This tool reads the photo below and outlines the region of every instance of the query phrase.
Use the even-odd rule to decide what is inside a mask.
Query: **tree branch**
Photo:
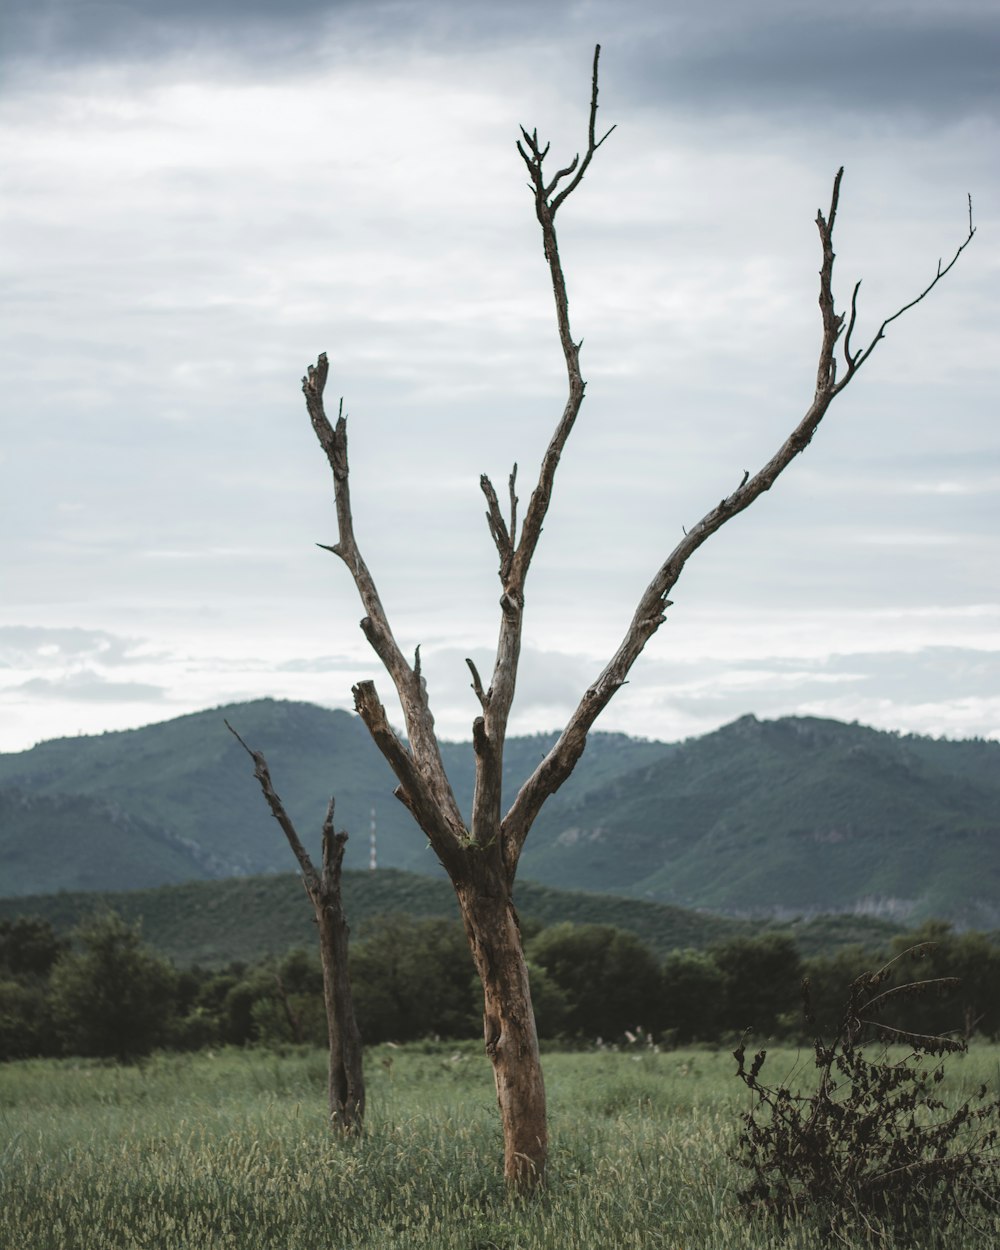
[[[449,826],[463,827],[459,809],[444,769],[424,681],[419,671],[419,658],[412,668],[403,655],[394,637],[373,578],[362,556],[355,537],[350,499],[349,472],[346,420],[341,405],[336,425],[332,428],[326,416],[323,395],[328,375],[328,358],[323,352],[314,367],[310,365],[301,383],[311,422],[332,470],[339,538],[337,544],[328,548],[342,559],[352,575],[366,614],[361,623],[361,628],[392,680],[399,697],[415,766],[424,783],[424,798],[432,792],[441,806]],[[420,810],[425,810],[427,804],[414,791],[413,782],[403,785]],[[384,755],[390,740],[384,736],[376,741]],[[396,771],[392,753],[385,758]],[[427,828],[423,829],[429,838],[436,836]]]
[[[485,709],[490,695],[484,691],[478,670],[472,659],[467,657],[465,661],[470,671],[472,678],[472,687],[481,706]]]
[[[501,581],[505,580],[509,571],[514,552],[513,540],[501,513],[496,492],[488,475],[482,474],[480,480],[480,485],[488,503],[487,519],[489,528],[500,559],[500,573]]]
[[[591,100],[588,133],[588,146],[584,159],[571,183],[552,201],[551,210],[552,217],[568,196],[574,191],[581,181],[596,151],[616,128],[613,124],[599,140],[595,141],[596,116],[598,105],[598,71],[600,48],[599,43],[595,48],[593,63]],[[579,160],[578,155],[568,168],[558,173],[547,189],[547,195],[551,195],[560,179],[571,174],[576,167]]]
[[[230,723],[225,719],[226,726],[250,757],[254,765],[254,774],[273,816],[279,824],[302,871],[307,891],[311,898],[318,897],[322,887],[322,882],[283,805],[273,786],[266,759],[262,753],[252,750]],[[324,847],[325,851],[327,823],[332,828],[334,800],[331,796],[324,827]]]
[[[510,508],[510,520],[509,533],[512,546],[516,545],[517,531],[517,511],[518,499],[516,492],[517,463],[515,462],[508,480]]]
[[[943,267],[939,258],[935,276],[921,292],[882,322],[877,332],[865,349],[860,350],[853,358],[847,349],[848,373],[838,389],[843,389],[852,376],[871,355],[879,341],[884,337],[886,329],[889,325],[923,300],[951,270],[972,240],[976,232],[973,220],[971,193],[968,197],[968,230],[965,239],[957,248],[949,263]],[[855,287],[851,312],[851,329],[855,321],[856,299],[860,285],[860,281]]]
[[[466,842],[466,832],[462,818],[456,807],[454,814],[449,810],[454,801],[450,785],[443,773],[440,781],[424,774],[411,752],[393,730],[372,681],[362,681],[353,687],[355,707],[375,743],[399,781],[396,797],[409,809],[430,841],[437,855],[446,868],[453,862],[455,849]]]
[[[335,890],[339,892],[342,864],[348,839],[346,831],[334,832],[334,812],[335,806],[334,797],[331,796],[322,827],[322,878],[324,897],[330,897]]]

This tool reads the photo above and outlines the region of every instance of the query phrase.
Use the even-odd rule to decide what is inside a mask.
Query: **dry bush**
[[[884,1013],[909,999],[954,988],[954,977],[893,983],[902,960],[922,958],[930,944],[921,944],[852,982],[838,1034],[829,1046],[820,1037],[813,1043],[818,1080],[812,1092],[802,1093],[760,1079],[767,1052],[761,1049],[746,1066],[746,1034],[734,1054],[739,1076],[754,1094],[735,1157],[752,1175],[751,1183],[738,1194],[747,1213],[764,1212],[783,1221],[800,1214],[814,1215],[833,1239],[862,1238],[877,1242],[909,1229],[933,1229],[944,1241],[956,1220],[993,1219],[1000,1208],[997,1196],[1000,1099],[989,1096],[985,1085],[955,1109],[941,1097],[945,1055],[966,1051],[966,1041],[944,1036],[919,1035],[884,1023]],[[807,980],[802,990],[807,1024],[814,1030]]]

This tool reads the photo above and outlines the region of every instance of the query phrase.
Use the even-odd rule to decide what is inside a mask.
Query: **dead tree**
[[[334,800],[331,796],[322,828],[322,870],[317,872],[273,786],[266,760],[262,753],[251,749],[227,720],[227,726],[253,760],[256,777],[270,809],[281,828],[301,868],[304,888],[313,908],[318,931],[329,1047],[328,1094],[330,1123],[344,1132],[360,1131],[363,1126],[365,1103],[362,1044],[355,1016],[348,963],[348,928],[342,902],[341,887],[342,865],[348,833],[334,831]],[[282,994],[285,1008],[289,1013],[288,1001]]]
[[[815,393],[807,412],[775,455],[753,477],[746,471],[741,482],[688,531],[662,564],[642,596],[617,651],[584,694],[554,746],[523,785],[505,814],[500,806],[503,750],[517,673],[525,605],[525,582],[548,508],[560,456],[579,413],[585,389],[579,362],[580,346],[571,333],[566,287],[554,223],[559,209],[580,184],[594,156],[611,131],[596,138],[599,46],[594,55],[586,153],[549,176],[544,168],[550,149],[524,128],[516,146],[527,169],[553,289],[558,333],[568,378],[568,397],[540,466],[538,478],[519,527],[516,466],[509,479],[509,511],[505,512],[489,477],[481,477],[488,525],[499,557],[500,599],[499,638],[492,675],[486,685],[471,660],[467,661],[481,713],[474,719],[475,784],[470,821],[464,819],[442,764],[418,649],[411,664],[396,643],[373,579],[356,541],[351,510],[346,422],[341,401],[337,422],[331,426],[322,402],[329,364],[323,353],[302,382],[311,423],[332,469],[339,539],[326,548],[341,558],[353,576],[365,613],[360,626],[396,688],[405,720],[406,740],[394,732],[372,681],[360,681],[353,689],[356,709],[399,782],[394,794],[407,806],[452,880],[484,994],[485,1047],[493,1065],[505,1144],[505,1176],[512,1185],[529,1189],[544,1177],[547,1153],[545,1097],[528,978],[512,891],[522,846],[543,804],[568,778],[584,750],[589,729],[625,680],[635,660],[664,620],[670,593],[687,561],[708,537],[762,494],[812,438],[827,409],[870,356],[891,322],[927,295],[953,265],[972,237],[971,201],[968,237],[918,297],[883,322],[867,346],[852,349],[859,289],[855,287],[847,317],[835,309],[833,290],[833,235],[843,171],[836,173],[829,213],[816,216],[822,248],[819,301],[823,326]],[[838,376],[837,347],[842,338],[843,372]]]

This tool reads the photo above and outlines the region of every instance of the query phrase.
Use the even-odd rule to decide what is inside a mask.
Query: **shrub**
[[[74,933],[80,948],[69,951],[57,959],[48,982],[54,1021],[68,1052],[85,1056],[112,1057],[124,1062],[142,1057],[166,1040],[173,1015],[176,974],[169,964],[143,946],[138,927],[126,924],[118,914],[108,912],[79,927]]]
[[[950,1226],[974,1208],[997,1210],[998,1161],[990,1157],[999,1140],[997,1099],[988,1099],[986,1085],[952,1112],[940,1096],[944,1054],[965,1051],[965,1040],[915,1034],[882,1022],[883,1014],[903,1001],[952,988],[954,979],[941,978],[888,985],[900,959],[926,955],[926,944],[911,948],[876,971],[863,974],[852,983],[837,1038],[828,1046],[818,1037],[814,1045],[818,1082],[813,1092],[804,1094],[760,1080],[767,1051],[759,1050],[747,1068],[744,1039],[735,1052],[739,1076],[754,1094],[754,1105],[746,1115],[736,1160],[752,1173],[752,1181],[738,1196],[747,1211],[763,1210],[783,1220],[800,1212],[816,1213],[829,1233],[842,1236],[847,1230],[876,1237],[920,1223],[946,1237]],[[803,985],[807,1024],[813,1024],[807,980]],[[906,1046],[901,1054],[888,1048],[899,1042]]]
[[[607,925],[576,925],[564,922],[543,930],[526,945],[530,965],[541,967],[555,987],[562,992],[565,1002],[561,1028],[567,1036],[616,1038],[641,1025],[658,1033],[663,1024],[662,979],[656,956],[633,934]]]

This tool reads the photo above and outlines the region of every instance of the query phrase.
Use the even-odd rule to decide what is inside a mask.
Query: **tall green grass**
[[[0,1246],[14,1250],[506,1250],[665,1248],[672,1250],[820,1250],[822,1238],[808,1223],[787,1231],[747,1223],[735,1206],[734,1192],[743,1179],[728,1158],[746,1097],[725,1051],[554,1054],[545,1059],[552,1118],[551,1176],[546,1192],[531,1201],[508,1198],[500,1174],[501,1143],[489,1065],[478,1049],[379,1047],[367,1054],[370,1117],[364,1138],[344,1141],[332,1137],[325,1119],[325,1057],[319,1051],[276,1055],[260,1051],[157,1057],[140,1067],[122,1068],[70,1061],[27,1062],[0,1067]],[[954,1095],[996,1078],[998,1051],[985,1048],[948,1064]],[[776,1051],[767,1061],[808,1078],[809,1057]],[[984,1250],[998,1239],[971,1231],[948,1250]],[[935,1244],[932,1229],[923,1242],[905,1241],[906,1250]]]

